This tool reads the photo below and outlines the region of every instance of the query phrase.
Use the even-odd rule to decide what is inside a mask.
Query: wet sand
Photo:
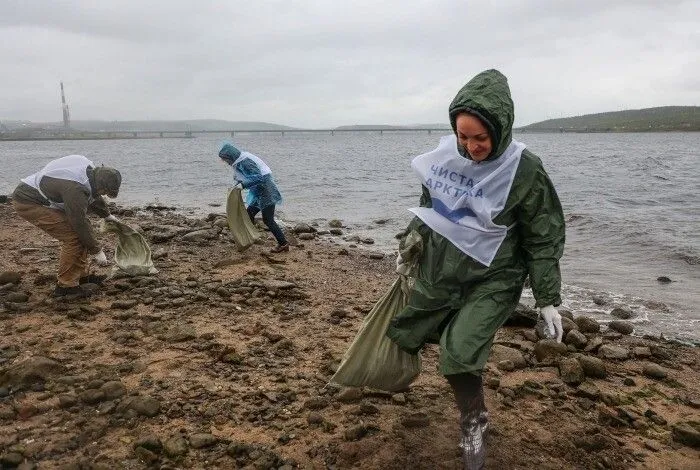
[[[368,469],[460,469],[457,414],[449,386],[437,372],[438,347],[430,345],[423,352],[423,372],[407,391],[394,394],[327,384],[367,312],[395,279],[392,260],[359,241],[338,243],[339,236],[310,233],[295,233],[291,252],[271,255],[272,237],[242,253],[237,252],[220,217],[192,219],[168,210],[118,209],[121,220],[142,229],[153,249],[158,275],[134,278],[115,276],[88,299],[73,301],[51,299],[59,244],[15,215],[10,204],[0,204],[0,458],[1,468],[139,469],[143,468]],[[609,330],[572,312],[575,321],[566,321],[569,346],[562,349],[539,339],[531,327],[506,327],[499,332],[484,378],[490,421],[488,468],[531,469],[561,469],[696,468],[700,457],[700,351],[696,348]],[[111,258],[115,241],[111,235],[100,235]],[[630,325],[621,323],[615,326],[625,333]]]

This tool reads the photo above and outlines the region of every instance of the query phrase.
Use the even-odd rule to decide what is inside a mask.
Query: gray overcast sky
[[[516,107],[517,126],[552,118],[615,110],[670,105],[700,105],[700,1],[564,0],[483,1],[431,0],[356,0],[349,2],[322,0],[241,1],[175,0],[102,1],[88,0],[0,0],[0,119],[61,121],[59,81],[63,79],[73,119],[119,120],[211,118],[244,121],[264,121],[300,127],[327,127],[348,124],[447,123],[447,105],[464,82],[483,69],[498,68],[508,77]]]

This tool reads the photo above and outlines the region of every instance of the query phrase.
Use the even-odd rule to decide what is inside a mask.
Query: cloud
[[[82,1],[46,2],[5,0],[0,18],[0,119],[60,120],[58,81],[63,80],[74,119],[180,119],[211,118],[264,121],[303,127],[324,127],[346,124],[447,122],[446,109],[455,92],[472,76],[485,68],[500,68],[509,78],[516,106],[516,123],[522,124],[555,117],[618,109],[668,105],[697,105],[700,65],[695,57],[700,39],[699,2],[670,2],[634,1],[608,2],[508,1],[490,5],[476,1],[359,2],[221,2],[149,1],[92,2]]]

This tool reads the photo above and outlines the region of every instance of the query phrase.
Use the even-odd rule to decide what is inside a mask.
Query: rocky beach
[[[86,300],[52,299],[59,243],[15,215],[11,204],[1,201],[0,216],[0,469],[308,469],[461,469],[457,410],[448,384],[437,372],[438,347],[429,344],[423,351],[423,372],[409,389],[396,393],[342,387],[328,382],[367,313],[395,279],[394,259],[372,249],[372,239],[353,237],[339,220],[326,227],[298,224],[288,230],[293,247],[289,253],[269,254],[273,238],[239,253],[230,237],[223,213],[192,219],[169,207],[114,208],[115,215],[147,236],[159,274],[137,277],[116,274]],[[535,313],[524,303],[508,325],[498,333],[484,377],[490,418],[488,469],[698,469],[700,460],[700,349],[671,340],[634,335],[634,325],[622,318],[604,326],[581,314],[564,311],[565,343],[540,338],[534,326]],[[111,258],[115,244],[114,235],[99,235]],[[619,306],[618,317],[625,317],[625,306]]]

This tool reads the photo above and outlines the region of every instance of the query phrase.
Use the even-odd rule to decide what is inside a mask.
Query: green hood
[[[501,155],[512,141],[512,128],[514,120],[514,107],[506,77],[494,68],[482,72],[477,75],[461,88],[449,106],[449,116],[453,131],[456,133],[456,116],[462,112],[467,112],[476,116],[481,119],[489,130],[493,143],[493,149],[487,160],[492,160]],[[462,148],[462,155],[468,155]]]

